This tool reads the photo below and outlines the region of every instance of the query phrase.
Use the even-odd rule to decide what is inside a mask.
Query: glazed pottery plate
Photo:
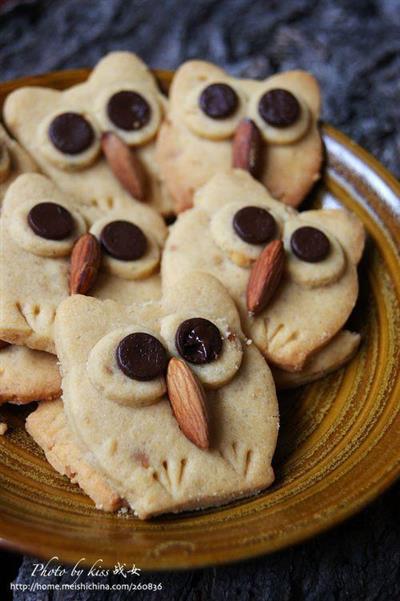
[[[7,435],[0,437],[0,535],[3,545],[45,558],[56,555],[64,562],[74,563],[82,557],[90,565],[100,557],[110,567],[118,561],[137,564],[141,569],[167,569],[204,566],[243,559],[279,549],[303,540],[336,524],[357,511],[391,484],[400,473],[400,185],[376,160],[346,137],[328,125],[322,125],[326,152],[326,162],[321,183],[310,200],[310,205],[343,206],[355,212],[365,224],[369,237],[360,272],[360,299],[350,321],[350,327],[362,333],[362,344],[356,356],[346,367],[315,383],[280,396],[281,428],[275,460],[276,481],[272,488],[256,497],[221,508],[142,522],[132,517],[106,514],[94,509],[90,500],[65,478],[58,475],[46,461],[43,454],[26,433],[23,426],[27,409],[1,409],[10,426]],[[7,83],[0,86],[0,104],[11,90],[24,85],[46,85],[63,89],[87,78],[87,70],[57,73]],[[162,87],[167,88],[172,74],[158,73]]]

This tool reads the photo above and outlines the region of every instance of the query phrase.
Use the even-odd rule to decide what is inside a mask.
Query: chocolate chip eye
[[[120,220],[108,223],[102,230],[100,236],[100,241],[102,246],[106,253],[115,258],[122,261],[132,261],[140,259],[145,253],[147,249],[147,238],[141,229],[131,222]]]
[[[202,364],[209,363],[217,359],[220,354],[222,349],[223,341],[219,330],[213,323],[206,319],[202,318],[192,318],[181,323],[177,330],[175,341],[177,349],[180,355],[187,361],[194,364]]]
[[[234,89],[225,83],[217,83],[207,86],[201,93],[199,100],[199,105],[202,111],[209,117],[215,119],[223,119],[232,115],[237,109],[239,102],[238,96]]]
[[[294,95],[289,91],[282,89],[272,89],[265,93],[261,98],[258,105],[258,111],[263,120],[270,125],[274,127],[288,127],[297,121],[300,115],[300,104]]]
[[[51,240],[62,240],[69,237],[73,232],[75,225],[74,219],[69,211],[59,204],[50,202],[44,202],[36,205],[30,210],[27,220],[30,227],[35,234],[43,238]]]
[[[107,109],[108,117],[115,126],[126,131],[135,131],[143,128],[150,121],[151,115],[151,110],[150,106],[143,96],[136,92],[130,91],[121,91],[111,96],[108,102]]]
[[[59,115],[54,118],[49,125],[48,134],[53,145],[61,152],[65,154],[74,155],[78,154],[88,149],[93,143],[95,136],[92,126],[82,115],[72,112],[67,112]]]
[[[264,244],[273,238],[277,229],[277,225],[273,216],[266,210],[260,207],[250,206],[241,209],[235,213],[233,220],[233,227],[238,236],[247,243],[252,244]]]
[[[116,358],[118,366],[125,375],[130,378],[141,381],[148,381],[164,375],[167,369],[168,359],[166,350],[159,340],[148,333],[138,332],[126,336],[119,344],[116,350]]]
[[[293,253],[300,259],[307,262],[319,262],[325,259],[328,255],[330,251],[330,242],[327,236],[319,229],[309,226],[299,227],[292,235],[290,243]]]

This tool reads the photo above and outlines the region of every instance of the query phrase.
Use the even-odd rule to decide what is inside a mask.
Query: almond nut
[[[259,174],[262,145],[262,139],[261,134],[256,124],[251,119],[243,119],[236,129],[233,141],[232,156],[232,167],[242,169],[248,171],[255,179]]]
[[[70,294],[86,294],[96,281],[101,259],[101,251],[99,243],[96,237],[89,233],[85,233],[76,242],[73,248],[71,256],[69,286]]]
[[[199,382],[188,365],[183,361],[177,358],[172,358],[169,362],[167,373],[167,387],[169,398],[173,412],[180,428],[186,437],[199,448],[204,449],[209,449],[209,433],[207,411],[205,394]]]
[[[247,307],[249,312],[253,314],[257,314],[264,310],[270,301],[276,290],[280,282],[283,273],[285,258],[285,251],[281,240],[272,240],[264,249],[254,264],[251,271],[247,287]]]
[[[140,161],[136,155],[134,149],[130,148],[122,139],[112,132],[107,132],[102,135],[101,143],[103,152],[110,167],[115,176],[121,184],[136,200],[145,201],[145,174]]]

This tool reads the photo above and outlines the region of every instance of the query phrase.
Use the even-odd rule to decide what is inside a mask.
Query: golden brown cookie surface
[[[244,331],[270,362],[288,371],[301,371],[308,357],[325,344],[342,328],[355,304],[358,292],[357,266],[364,244],[364,229],[357,217],[345,211],[335,210],[314,210],[300,213],[274,200],[263,187],[243,171],[232,170],[214,176],[196,195],[194,208],[182,214],[171,228],[162,261],[163,289],[168,291],[172,290],[178,277],[200,269],[217,277],[225,286],[239,307]],[[254,315],[250,314],[246,300],[252,267],[267,245],[276,239],[282,239],[284,250],[284,273],[268,305]],[[243,220],[243,209],[257,214],[249,220]],[[265,265],[266,270],[273,269],[274,265]]]
[[[38,350],[54,352],[53,333],[54,318],[58,305],[69,293],[70,259],[72,248],[77,239],[92,227],[103,257],[97,277],[89,293],[101,298],[111,298],[124,303],[143,302],[160,296],[160,284],[158,272],[160,253],[166,234],[166,227],[162,218],[150,207],[131,199],[124,209],[108,210],[85,206],[56,187],[54,183],[45,176],[37,174],[26,174],[19,177],[9,188],[4,201],[1,232],[0,271],[3,288],[0,299],[0,338],[12,343],[25,345]],[[120,254],[126,246],[133,253],[129,260],[121,260]],[[134,231],[137,238],[119,236],[121,227],[129,232]],[[139,239],[139,247],[134,245]]]
[[[41,402],[35,411],[30,414],[26,421],[26,428],[28,432],[44,452],[48,461],[60,474],[68,477],[73,483],[77,483],[81,488],[94,502],[98,509],[111,512],[117,511],[122,505],[123,501],[102,476],[88,461],[79,445],[74,438],[69,428],[66,420],[62,400],[50,402]]]
[[[211,276],[200,273],[192,278],[184,278],[160,303],[123,307],[113,302],[78,296],[69,298],[60,306],[56,321],[56,347],[62,366],[65,412],[73,432],[94,456],[97,465],[121,496],[125,498],[141,519],[165,512],[219,505],[232,499],[251,494],[269,485],[273,479],[271,460],[277,439],[278,411],[274,386],[269,369],[256,348],[247,346],[241,332],[237,310],[223,287]],[[189,404],[183,412],[173,414],[169,401],[158,386],[159,379],[165,379],[165,365],[162,360],[160,346],[168,356],[189,366],[204,394],[205,410],[208,414],[209,438],[205,449],[191,442],[190,406],[195,400],[193,396],[185,397]],[[125,379],[131,402],[121,402],[111,382]],[[183,402],[186,393],[195,394],[189,382],[178,381],[173,393]],[[147,406],[136,403],[143,393],[143,385],[147,385]],[[113,349],[113,353],[93,351],[99,344]],[[141,341],[137,340],[138,324],[142,330]],[[85,336],[79,335],[85,325]]]
[[[0,207],[7,189],[11,184],[21,173],[28,172],[36,172],[38,169],[34,161],[20,145],[8,135],[6,131],[0,123]]]
[[[317,123],[320,109],[320,97],[318,84],[311,74],[304,71],[293,71],[274,75],[263,81],[242,80],[231,77],[221,69],[210,63],[202,61],[189,61],[181,66],[176,73],[171,88],[168,115],[161,129],[157,147],[157,156],[167,185],[174,199],[176,211],[180,212],[192,205],[194,193],[216,173],[231,166],[234,134],[243,119],[250,119],[258,130],[261,143],[258,176],[276,199],[293,206],[298,206],[319,176],[322,158],[322,145]],[[294,105],[294,110],[287,106],[288,98]]]
[[[18,89],[7,97],[4,109],[4,117],[8,127],[24,147],[35,157],[42,171],[51,177],[63,190],[74,195],[87,204],[94,204],[104,208],[124,208],[124,203],[131,198],[126,176],[121,178],[121,169],[133,169],[132,165],[127,165],[126,157],[114,155],[112,164],[108,163],[102,151],[102,137],[107,131],[115,134],[136,157],[135,165],[141,172],[145,186],[142,200],[166,216],[172,212],[171,200],[162,181],[155,157],[155,141],[164,114],[166,99],[159,92],[155,79],[146,66],[136,55],[128,52],[114,52],[109,54],[98,63],[87,81],[62,92],[51,89],[35,87]]]
[[[61,391],[61,378],[56,357],[48,353],[37,351],[18,345],[10,345],[0,350],[0,402],[10,402],[14,404],[23,404],[38,400],[53,400],[59,398]]]
[[[325,346],[310,357],[300,372],[290,372],[274,367],[272,369],[274,380],[278,390],[293,388],[312,382],[332,372],[341,367],[353,357],[359,346],[361,338],[359,334],[344,329],[338,332]]]

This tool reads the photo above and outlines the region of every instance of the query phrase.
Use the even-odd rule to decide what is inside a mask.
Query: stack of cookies
[[[300,386],[339,368],[355,354],[360,341],[359,334],[343,329],[358,296],[357,266],[364,248],[364,229],[357,217],[343,210],[297,210],[320,174],[323,150],[318,125],[320,100],[318,85],[311,75],[301,70],[279,74],[262,81],[234,79],[210,62],[189,61],[177,69],[168,98],[162,94],[154,76],[137,56],[126,52],[113,52],[100,61],[86,82],[62,92],[38,87],[20,88],[8,96],[2,115],[7,130],[0,128],[0,197],[2,201],[0,237],[0,401],[24,405],[36,400],[25,426],[55,469],[79,484],[100,510],[111,511],[127,506],[140,518],[218,505],[262,491],[274,481],[272,465],[280,419],[275,389]]]

